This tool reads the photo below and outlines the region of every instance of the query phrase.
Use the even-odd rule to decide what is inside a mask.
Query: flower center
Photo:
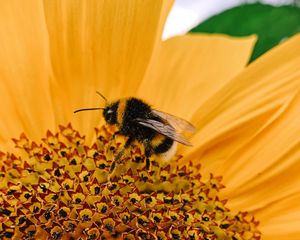
[[[169,163],[161,162],[154,157],[147,160],[139,144],[129,148],[123,156],[122,161],[117,163],[111,174],[110,167],[114,157],[122,147],[124,139],[120,138],[112,140],[113,129],[104,126],[96,130],[97,140],[90,146],[86,145],[82,136],[69,125],[59,127],[59,133],[53,134],[48,131],[46,137],[39,143],[32,142],[23,134],[14,144],[23,151],[20,157],[10,154],[0,153],[0,239],[10,238],[21,239],[93,239],[260,239],[260,233],[257,229],[258,223],[254,218],[243,212],[233,213],[225,206],[226,202],[218,197],[219,190],[224,187],[221,183],[221,177],[212,176],[206,181],[202,180],[199,171],[200,166],[189,165],[180,168],[175,165],[176,159]]]

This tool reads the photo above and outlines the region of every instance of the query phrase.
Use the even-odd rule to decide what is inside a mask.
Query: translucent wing
[[[136,120],[138,124],[139,124],[152,129],[159,133],[172,139],[178,142],[188,146],[192,146],[192,144],[183,136],[179,133],[177,133],[174,127],[165,123],[152,119],[145,119],[137,118]]]
[[[193,133],[197,130],[196,129],[192,124],[185,120],[176,116],[172,115],[168,113],[163,112],[153,109],[152,112],[159,117],[167,122],[173,127],[174,127],[177,132],[188,132]]]

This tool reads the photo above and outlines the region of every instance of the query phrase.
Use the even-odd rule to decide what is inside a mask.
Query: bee
[[[108,102],[106,98],[101,93],[97,92],[105,101],[105,107],[89,108],[77,109],[74,113],[81,111],[92,110],[103,110],[103,116],[107,124],[117,126],[118,131],[114,133],[113,138],[117,135],[126,136],[127,140],[121,150],[117,154],[110,167],[110,173],[115,168],[115,164],[120,161],[127,148],[128,149],[136,140],[144,145],[146,159],[149,161],[149,156],[158,155],[166,160],[171,158],[175,154],[177,147],[177,142],[187,146],[193,146],[185,137],[182,133],[192,133],[196,130],[194,126],[186,120],[164,112],[154,109],[148,104],[142,100],[134,97],[124,98],[112,102]]]

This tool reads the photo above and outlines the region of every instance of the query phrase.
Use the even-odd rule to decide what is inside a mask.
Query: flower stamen
[[[85,145],[85,139],[69,125],[59,127],[59,132],[54,134],[48,131],[46,137],[39,143],[32,142],[23,133],[20,138],[14,140],[16,147],[24,152],[18,157],[12,154],[0,153],[0,238],[43,239],[51,237],[55,239],[81,238],[86,239],[219,239],[260,239],[260,233],[257,228],[258,222],[248,214],[243,212],[233,213],[225,206],[226,202],[218,197],[219,191],[224,187],[221,183],[221,178],[211,175],[207,181],[202,180],[200,173],[200,165],[196,166],[191,164],[183,167],[177,167],[175,159],[169,163],[160,162],[153,157],[147,160],[143,152],[143,148],[138,144],[130,148],[121,163],[116,165],[114,171],[110,174],[110,168],[114,155],[122,146],[122,138],[110,141],[114,130],[104,126],[96,130],[97,140],[90,146]]]

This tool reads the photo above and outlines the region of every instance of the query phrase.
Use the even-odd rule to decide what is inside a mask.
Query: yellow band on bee
[[[120,99],[118,106],[117,115],[117,121],[119,125],[121,125],[123,121],[123,116],[126,106],[127,101],[124,99]]]
[[[154,148],[160,145],[166,138],[165,136],[160,134],[156,134],[155,136],[151,141],[152,148],[153,146]]]

